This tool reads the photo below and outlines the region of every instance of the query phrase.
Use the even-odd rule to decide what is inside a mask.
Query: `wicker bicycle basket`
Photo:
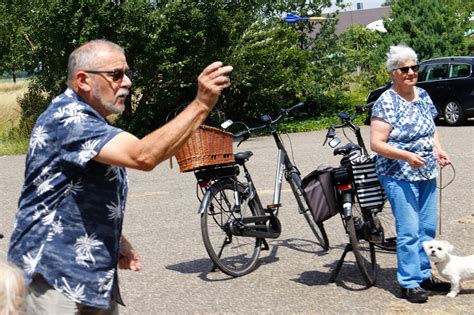
[[[213,127],[202,125],[195,132],[176,155],[176,159],[179,165],[181,172],[188,172],[208,166],[222,164],[229,164],[235,162],[233,152],[233,138],[232,134]]]

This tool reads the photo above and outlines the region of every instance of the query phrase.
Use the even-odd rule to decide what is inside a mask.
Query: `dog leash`
[[[442,193],[443,189],[441,188],[439,190],[439,223],[438,231],[439,229],[439,234],[442,235]],[[443,168],[441,168],[440,173],[439,180],[440,178],[440,187],[443,187],[442,186],[442,180]]]
[[[449,163],[451,164],[447,164],[452,168],[453,172],[453,176],[449,182],[443,186],[442,180],[442,176],[444,167],[440,169],[439,178],[440,182],[439,183],[439,187],[436,183],[434,184],[439,190],[439,210],[438,229],[440,236],[442,233],[442,190],[450,185],[454,180],[456,176],[455,168],[454,167],[452,163]],[[429,176],[428,178],[420,169],[418,169],[419,173],[424,177],[429,180]]]
[[[455,168],[454,167],[452,163],[448,164],[450,165],[453,171],[453,176],[451,180],[444,186],[443,186],[442,182],[443,176],[442,178],[443,170],[445,168],[441,168],[440,170],[439,181],[440,179],[439,192],[439,216],[438,225],[439,235],[442,235],[442,193],[443,189],[449,186],[454,180],[456,176]]]

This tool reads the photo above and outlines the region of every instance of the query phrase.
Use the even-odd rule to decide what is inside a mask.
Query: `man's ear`
[[[76,73],[76,83],[78,88],[83,91],[88,92],[91,90],[91,78],[84,72],[80,71]]]

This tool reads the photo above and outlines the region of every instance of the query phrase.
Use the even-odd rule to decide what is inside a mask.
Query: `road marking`
[[[470,215],[472,216],[467,216],[458,220],[457,222],[463,224],[474,224],[474,216]]]

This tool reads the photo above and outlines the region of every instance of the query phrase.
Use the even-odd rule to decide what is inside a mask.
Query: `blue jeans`
[[[418,287],[421,282],[431,276],[431,265],[429,259],[423,249],[422,242],[435,238],[437,221],[437,209],[436,202],[437,198],[436,179],[411,182],[397,180],[387,176],[378,176],[384,188],[391,206],[396,221],[397,241],[397,278],[401,287],[406,288],[413,288]]]

